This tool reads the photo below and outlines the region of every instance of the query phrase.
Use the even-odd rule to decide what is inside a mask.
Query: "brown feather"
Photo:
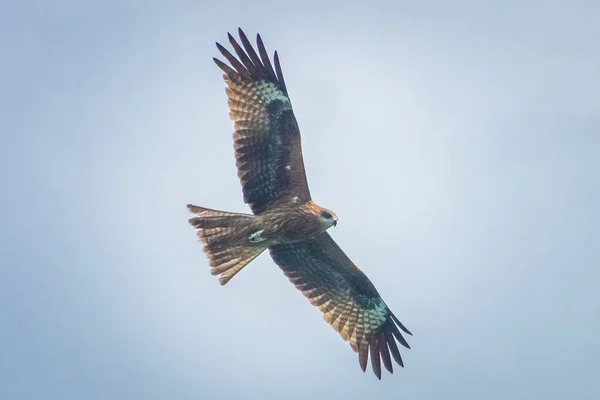
[[[359,347],[358,353],[359,359],[359,364],[363,372],[366,372],[367,363],[368,359],[368,348],[369,350],[368,344],[364,344],[363,346]]]
[[[197,216],[189,220],[190,224],[197,229],[197,234],[203,245],[203,249],[209,261],[211,268],[211,274],[220,276],[219,281],[223,286],[253,260],[265,250],[265,246],[249,243],[248,238],[254,223],[255,217],[251,215],[214,210],[188,204],[188,209]]]
[[[374,337],[370,343],[370,351],[371,363],[373,371],[378,379],[380,380],[381,378],[381,367],[377,337]]]
[[[386,338],[386,333],[381,333],[378,338],[379,350],[380,355],[384,365],[387,370],[391,373],[393,373],[393,366],[391,362],[390,354]]]

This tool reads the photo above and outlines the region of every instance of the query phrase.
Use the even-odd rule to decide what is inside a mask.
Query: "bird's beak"
[[[333,222],[333,226],[336,227],[337,225],[337,220],[334,220]]]

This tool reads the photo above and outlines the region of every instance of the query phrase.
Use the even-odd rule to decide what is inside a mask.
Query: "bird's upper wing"
[[[257,35],[258,55],[240,28],[239,33],[243,48],[229,33],[229,40],[236,54],[237,58],[217,42],[218,49],[231,66],[215,58],[215,62],[224,72],[224,78],[228,86],[226,90],[231,119],[235,122],[234,145],[238,175],[243,189],[244,201],[249,204],[254,214],[258,214],[275,202],[288,200],[307,201],[310,197],[302,156],[300,132],[292,108],[283,77],[277,51],[274,56],[274,71],[261,38]]]
[[[388,371],[393,372],[390,354],[399,365],[404,366],[396,342],[410,348],[400,331],[411,334],[400,322],[390,310],[366,275],[350,260],[326,231],[314,239],[302,242],[287,244],[281,244],[270,247],[271,256],[291,282],[308,298],[310,302],[321,310],[324,318],[358,354],[361,368],[365,371],[369,352],[373,371],[381,379],[381,360]]]

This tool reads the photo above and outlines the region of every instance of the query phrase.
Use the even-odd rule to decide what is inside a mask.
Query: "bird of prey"
[[[230,33],[228,39],[237,57],[217,42],[216,46],[229,65],[214,57],[214,62],[224,72],[230,117],[234,122],[235,131],[233,135],[236,163],[244,200],[250,207],[252,214],[225,212],[193,205],[186,206],[195,216],[188,221],[196,230],[211,267],[211,274],[219,276],[219,282],[224,285],[262,252],[268,249],[273,260],[302,294],[323,313],[323,317],[358,354],[360,367],[365,371],[370,353],[372,368],[377,378],[381,380],[381,362],[389,372],[393,373],[392,357],[401,367],[403,363],[397,344],[410,348],[402,333],[411,334],[391,311],[367,276],[352,262],[326,231],[337,224],[337,215],[312,201],[304,168],[300,132],[284,80],[278,54],[274,52],[274,69],[261,38],[257,35],[257,53],[243,31],[239,29],[240,45]]]

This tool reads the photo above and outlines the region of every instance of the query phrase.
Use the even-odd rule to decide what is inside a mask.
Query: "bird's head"
[[[338,218],[336,214],[329,210],[322,208],[321,207],[320,214],[320,219],[322,224],[324,225],[325,229],[327,229],[333,226],[334,228],[337,224]]]

